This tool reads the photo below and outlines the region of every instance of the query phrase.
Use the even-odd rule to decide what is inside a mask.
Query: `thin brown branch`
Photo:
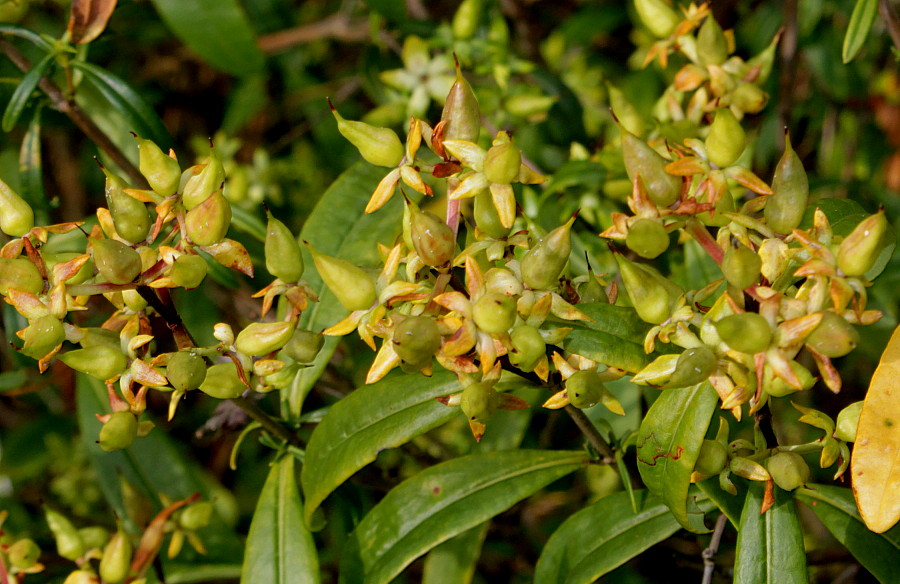
[[[119,148],[74,101],[67,99],[57,84],[47,77],[43,77],[38,84],[39,88],[49,97],[53,108],[64,114],[92,141],[109,156],[111,160],[125,172],[133,186],[137,188],[147,188],[146,181],[138,169],[124,154]],[[14,65],[23,72],[29,71],[32,67],[31,62],[13,45],[4,38],[0,37],[0,49]]]
[[[900,16],[890,0],[880,0],[879,5],[879,11],[882,18],[886,24],[889,34],[896,50],[900,51]]]
[[[305,44],[324,39],[333,39],[348,42],[364,42],[370,38],[370,28],[367,19],[352,19],[344,13],[337,13],[317,22],[261,36],[257,41],[258,45],[265,53],[272,54],[287,50],[297,45]]]
[[[229,400],[247,414],[252,419],[260,424],[263,428],[282,441],[298,448],[303,448],[304,446],[293,432],[272,418],[253,401],[244,397],[239,397]]]
[[[603,463],[610,464],[615,461],[615,454],[612,448],[603,437],[591,421],[583,411],[569,404],[565,406],[566,413],[570,416],[589,443],[603,458]]]
[[[727,519],[726,515],[723,513],[718,516],[709,547],[703,550],[702,555],[704,566],[704,571],[702,580],[702,584],[711,584],[715,566],[715,557],[722,538]]]

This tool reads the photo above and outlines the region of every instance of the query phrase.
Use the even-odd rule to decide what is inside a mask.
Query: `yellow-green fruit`
[[[205,360],[198,354],[187,350],[174,353],[169,360],[166,369],[166,377],[174,389],[184,392],[198,388],[205,379],[207,372],[207,368]]]
[[[0,258],[0,294],[7,296],[10,289],[14,289],[25,292],[37,295],[43,290],[44,282],[37,268],[30,260],[23,258],[8,259],[6,258]]]
[[[369,309],[376,300],[376,289],[373,280],[365,271],[345,260],[321,254],[309,245],[318,272],[324,282],[345,308],[352,311]]]
[[[111,330],[98,327],[89,327],[80,329],[82,336],[78,342],[82,348],[88,348],[102,346],[118,350],[121,346],[120,337],[118,333]]]
[[[398,165],[405,155],[404,147],[396,133],[388,128],[372,126],[363,122],[345,120],[332,105],[332,113],[337,121],[339,132],[356,147],[362,157],[372,165],[386,167],[394,167]]]
[[[555,287],[561,274],[567,263],[571,249],[570,231],[575,217],[550,232],[525,254],[520,262],[522,280],[530,289],[549,289]]]
[[[127,448],[132,445],[136,438],[137,434],[138,425],[136,417],[130,412],[126,411],[114,412],[100,430],[98,443],[103,450],[108,452]]]
[[[23,571],[31,568],[36,564],[41,552],[39,547],[31,538],[23,538],[10,545],[6,552],[11,566],[17,570]]]
[[[722,108],[717,111],[705,143],[708,157],[710,162],[721,168],[731,166],[742,154],[746,145],[746,135],[740,123],[730,109]]]
[[[220,190],[215,192],[200,204],[189,211],[185,217],[185,225],[188,236],[193,243],[200,246],[208,246],[220,242],[225,236],[231,223],[232,215],[231,206]]]
[[[704,440],[700,450],[694,470],[699,473],[706,475],[714,475],[723,471],[728,461],[728,455],[727,448],[719,442],[714,440]]]
[[[460,4],[453,18],[451,26],[454,38],[461,40],[469,39],[474,35],[477,30],[481,17],[483,5],[483,0],[464,0]]]
[[[712,226],[721,227],[726,225],[731,222],[731,218],[725,215],[725,213],[734,212],[736,208],[733,195],[729,191],[725,191],[716,203],[714,211],[707,211],[696,215],[704,224]]]
[[[684,387],[694,385],[708,379],[715,369],[718,361],[714,352],[706,344],[684,350],[678,358],[675,369],[670,378],[666,383],[664,387]]]
[[[645,142],[636,136],[620,126],[622,149],[627,176],[632,183],[639,174],[651,200],[660,207],[669,207],[679,198],[682,187],[682,178],[666,172],[665,167],[669,162]]]
[[[148,210],[144,203],[128,195],[123,190],[129,187],[124,180],[104,169],[106,175],[105,192],[106,199],[116,232],[123,239],[131,243],[135,243],[146,238],[152,224]]]
[[[178,523],[181,528],[190,531],[194,531],[202,528],[209,524],[214,509],[212,501],[200,501],[189,506],[178,516]]]
[[[167,197],[175,194],[180,182],[181,170],[177,161],[166,154],[152,141],[136,137],[139,149],[139,170],[144,175],[153,191],[162,196]]]
[[[0,4],[0,22],[5,23],[15,23],[22,19],[27,12],[30,4],[30,0],[7,0]]]
[[[29,325],[23,332],[23,338],[24,344],[22,349],[23,353],[35,359],[41,359],[65,340],[65,331],[60,320],[50,314],[29,321]]]
[[[264,248],[266,261],[266,267],[270,274],[283,281],[291,283],[299,281],[304,269],[304,264],[300,248],[296,239],[285,224],[268,213],[267,231]]]
[[[589,269],[586,281],[580,284],[577,290],[579,297],[579,303],[609,303],[609,299],[603,286],[593,272]]]
[[[479,382],[468,386],[464,390],[461,396],[460,406],[463,412],[469,420],[474,421],[483,422],[489,420],[495,413],[499,404],[500,399],[499,395],[493,387],[488,382]]]
[[[118,530],[112,537],[104,549],[99,566],[99,574],[103,581],[109,584],[117,584],[126,579],[131,564],[133,548],[130,540],[127,534],[123,530]]]
[[[455,236],[451,228],[437,216],[431,213],[422,211],[415,207],[410,208],[410,237],[415,251],[426,265],[434,267],[446,265],[453,258],[456,246]]]
[[[727,59],[728,53],[728,43],[721,27],[712,15],[706,18],[697,35],[697,52],[703,65],[721,65]]]
[[[795,360],[791,360],[789,364],[792,370],[800,382],[800,387],[794,387],[784,380],[774,374],[774,370],[767,364],[764,369],[763,389],[767,394],[773,397],[783,397],[800,391],[809,389],[814,385],[816,380],[809,370]]]
[[[669,306],[670,300],[669,293],[666,287],[659,279],[636,263],[632,262],[620,254],[615,254],[624,286],[628,297],[640,318],[646,322],[653,324],[661,324],[669,318],[671,312]]]
[[[845,356],[856,347],[860,339],[858,331],[840,315],[830,311],[825,311],[821,323],[805,338],[806,344],[828,357],[833,358]]]
[[[88,565],[86,568],[78,569],[70,573],[62,584],[100,584],[100,580],[90,567]]]
[[[492,146],[488,151],[484,163],[484,174],[486,179],[491,183],[504,184],[508,184],[514,181],[518,176],[521,164],[521,153],[511,142],[505,142]]]
[[[721,265],[721,270],[729,284],[741,290],[745,289],[757,282],[761,273],[762,261],[758,254],[745,246],[740,246],[736,248],[728,248],[725,253]]]
[[[443,134],[444,140],[466,140],[472,142],[477,141],[481,126],[480,108],[473,89],[463,75],[457,63],[456,72],[456,80],[447,96],[440,120],[446,123]]]
[[[529,325],[522,325],[515,328],[512,332],[510,336],[511,347],[508,353],[510,363],[521,370],[527,372],[533,371],[534,369],[546,353],[546,344],[538,329]]]
[[[737,351],[753,354],[765,351],[771,342],[772,330],[768,321],[762,316],[756,313],[742,313],[728,316],[716,322],[715,327],[721,339],[731,348]]]
[[[394,350],[401,359],[415,368],[420,369],[430,363],[433,356],[441,346],[441,336],[437,325],[433,319],[425,316],[412,316],[405,319],[394,328],[392,339]]]
[[[206,376],[203,382],[199,387],[199,390],[206,394],[218,399],[229,399],[238,397],[242,395],[246,387],[240,379],[235,364],[231,362],[214,365],[208,368]]]
[[[642,217],[630,225],[626,237],[626,243],[627,247],[643,258],[652,259],[657,257],[669,247],[669,236],[661,222],[657,220]]]
[[[12,237],[22,237],[34,227],[34,214],[30,205],[4,182],[0,179],[0,231]]]
[[[809,467],[805,461],[800,455],[793,452],[780,452],[769,458],[766,464],[766,468],[777,486],[782,489],[788,491],[792,491],[801,486],[805,485],[810,480],[810,471]]]
[[[56,541],[57,551],[60,556],[66,559],[74,561],[82,557],[86,550],[83,542],[76,529],[69,519],[58,512],[45,507],[45,514],[48,525]]]
[[[731,103],[744,113],[755,114],[763,110],[767,103],[769,98],[768,94],[755,84],[744,82],[740,82],[731,95]]]
[[[283,349],[286,355],[297,362],[304,364],[313,362],[324,344],[324,335],[303,329],[297,329],[289,341]]]
[[[293,336],[294,322],[281,321],[269,323],[252,323],[243,329],[238,335],[235,341],[235,346],[238,351],[250,356],[262,356],[282,348]]]
[[[61,253],[43,253],[41,254],[47,268],[48,273],[52,273],[54,267],[58,264],[67,262],[76,258],[84,254],[72,252],[65,252]],[[93,261],[87,260],[78,271],[67,280],[65,280],[68,285],[77,285],[83,283],[93,275]]]
[[[486,289],[490,291],[497,292],[510,296],[516,296],[521,295],[524,290],[523,284],[513,272],[505,268],[494,267],[488,270],[484,276]]]
[[[476,227],[490,237],[497,239],[506,237],[510,233],[511,227],[504,227],[495,206],[493,202],[492,196],[489,190],[483,190],[474,197],[474,207],[473,214]]]
[[[106,281],[115,284],[124,284],[133,282],[141,272],[142,264],[140,255],[132,248],[116,240],[108,239],[96,239],[91,241],[92,255],[95,266]]]
[[[109,380],[121,374],[127,366],[127,359],[120,349],[105,345],[97,345],[92,347],[73,350],[60,355],[59,359],[69,367],[101,380]]]
[[[169,276],[175,285],[181,287],[189,289],[195,288],[200,285],[207,275],[208,269],[208,265],[202,256],[197,255],[185,254],[178,257],[173,264]]]
[[[854,229],[840,244],[837,254],[837,266],[846,276],[857,277],[865,275],[873,266],[883,246],[883,238],[889,226],[884,211],[880,211],[860,222]]]
[[[576,372],[565,381],[565,388],[569,401],[574,407],[582,409],[591,407],[601,400],[606,390],[601,377],[596,371],[589,371],[585,370]]]
[[[182,193],[182,203],[187,210],[191,210],[205,200],[214,192],[222,186],[222,182],[224,175],[224,171],[218,157],[213,154],[205,165],[195,174],[191,174],[185,183]],[[185,172],[191,173],[191,169]]]
[[[78,532],[86,549],[100,549],[104,547],[110,538],[109,534],[106,529],[100,526],[88,526],[78,529]]]
[[[477,300],[473,306],[473,318],[479,329],[490,334],[500,334],[509,330],[515,322],[516,314],[516,302],[512,297],[496,292],[487,292]]]
[[[775,231],[779,233],[789,233],[800,224],[808,202],[809,194],[808,178],[802,163],[792,147],[789,135],[785,135],[785,150],[776,167],[772,183],[772,195],[766,198],[766,206],[764,210],[764,217],[768,225]]]
[[[853,403],[841,410],[836,419],[836,425],[835,436],[839,439],[846,442],[855,442],[857,434],[859,419],[864,402],[859,401]]]
[[[635,0],[635,8],[641,22],[652,34],[658,38],[668,37],[674,30],[677,25],[682,19],[674,9],[664,0]]]

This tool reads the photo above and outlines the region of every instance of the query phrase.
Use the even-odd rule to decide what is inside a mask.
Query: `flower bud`
[[[144,203],[128,195],[123,190],[129,187],[124,180],[104,168],[103,170],[106,176],[105,189],[105,196],[116,232],[119,236],[130,243],[135,243],[146,238],[152,224],[148,210]]]
[[[620,254],[615,254],[624,286],[628,297],[640,318],[646,322],[653,324],[661,324],[669,318],[671,312],[669,307],[670,299],[669,292],[658,276],[646,270],[641,266],[629,260]]]
[[[711,14],[705,20],[697,35],[697,53],[701,63],[704,65],[721,65],[727,59],[728,53],[728,44],[722,28]]]
[[[346,120],[337,111],[329,100],[329,105],[338,125],[339,132],[358,149],[361,156],[368,162],[376,166],[389,167],[394,167],[398,165],[405,155],[405,150],[396,132],[388,128],[372,126],[363,122]]]
[[[123,581],[127,577],[131,563],[133,550],[131,542],[127,534],[123,531],[120,528],[111,538],[104,550],[99,567],[99,574],[102,580],[109,584],[117,584]]]
[[[858,331],[841,316],[831,311],[825,311],[821,322],[805,339],[806,344],[828,357],[833,358],[845,356],[856,347],[860,339]]]
[[[521,370],[527,372],[531,373],[546,353],[546,345],[544,340],[537,328],[529,325],[522,325],[515,328],[510,335],[510,342],[511,346],[508,352],[510,363]]]
[[[268,323],[252,323],[242,330],[237,336],[235,343],[237,350],[249,356],[262,356],[282,348],[292,338],[294,327],[294,322],[279,321]]]
[[[16,258],[12,259],[4,258],[0,258],[0,294],[7,296],[10,289],[14,289],[36,295],[41,293],[44,286],[44,282],[37,268],[29,259],[23,258]]]
[[[791,145],[790,136],[785,134],[785,150],[776,167],[772,183],[772,195],[767,197],[764,215],[767,224],[775,231],[779,233],[789,233],[800,224],[808,202],[809,192],[809,187],[807,175],[802,163]]]
[[[668,37],[674,30],[678,23],[682,20],[674,9],[664,0],[635,0],[635,8],[641,23],[655,36],[658,38]]]
[[[265,248],[266,267],[270,274],[285,282],[293,283],[299,281],[304,269],[304,264],[300,248],[296,239],[284,223],[277,219],[267,212],[268,220]]]
[[[35,319],[29,322],[29,326],[22,331],[20,335],[24,342],[22,352],[26,355],[35,359],[41,359],[65,340],[65,331],[60,320],[50,314]]]
[[[86,551],[82,540],[73,524],[63,515],[51,509],[45,507],[45,513],[48,525],[55,539],[58,553],[63,558],[74,561],[82,557]]]
[[[199,501],[185,508],[178,518],[178,524],[182,529],[190,531],[195,531],[208,525],[212,517],[214,507],[212,501]]]
[[[571,251],[570,231],[575,219],[574,216],[563,225],[553,230],[531,248],[524,256],[521,261],[521,267],[522,281],[532,289],[549,289],[557,286],[557,281],[566,265]]]
[[[198,173],[189,168],[186,172],[190,174],[182,190],[182,203],[188,211],[192,209],[203,202],[221,186],[224,176],[224,170],[221,162],[215,154],[211,153],[208,162],[200,168]]]
[[[30,205],[4,182],[0,179],[0,230],[11,237],[22,237],[34,227],[34,214]]]
[[[101,380],[108,380],[116,377],[124,371],[127,365],[127,359],[120,349],[104,345],[98,345],[92,347],[73,350],[60,355],[59,359],[71,368]]]
[[[426,265],[434,267],[443,266],[452,260],[456,247],[456,243],[453,231],[447,224],[434,214],[420,210],[417,206],[410,204],[410,237],[415,251]]]
[[[511,228],[504,227],[489,190],[484,190],[475,195],[473,212],[475,224],[477,228],[491,238],[498,239],[506,237],[509,233]]]
[[[725,252],[721,265],[722,272],[729,284],[741,290],[745,289],[757,282],[761,273],[762,261],[758,253],[742,245],[736,248],[729,247]]]
[[[206,277],[208,270],[208,266],[205,259],[198,255],[188,254],[184,254],[175,259],[169,273],[169,277],[176,286],[188,289],[197,288]]]
[[[766,467],[776,485],[780,488],[786,491],[792,491],[806,484],[810,478],[810,471],[809,467],[803,458],[799,454],[792,452],[779,452],[768,459]]]
[[[694,468],[695,472],[705,475],[716,475],[723,471],[728,461],[728,455],[727,448],[722,443],[715,440],[704,440],[701,446],[698,457]]]
[[[398,356],[414,370],[418,370],[430,364],[433,356],[441,346],[441,336],[437,325],[433,319],[425,316],[412,316],[406,318],[394,328],[392,339],[394,350]]]
[[[664,386],[668,388],[691,386],[706,380],[716,368],[718,360],[714,352],[705,344],[685,350],[678,358],[674,373]]]
[[[471,142],[476,142],[480,133],[481,121],[479,104],[472,88],[463,75],[457,61],[456,66],[456,80],[447,96],[440,120],[446,124],[443,134],[443,140],[465,140]]]
[[[748,312],[727,316],[715,323],[716,329],[720,337],[731,349],[749,354],[753,354],[765,351],[769,346],[772,336],[772,330],[768,321],[762,315]]]
[[[721,168],[725,168],[734,164],[743,152],[746,146],[746,135],[740,123],[729,108],[720,108],[716,113],[705,142],[708,157],[710,162]]]
[[[668,161],[641,139],[620,126],[622,149],[627,176],[632,183],[639,174],[646,188],[648,196],[657,205],[661,207],[667,207],[673,204],[680,196],[682,185],[682,178],[666,173],[665,168]]]
[[[847,442],[855,442],[856,440],[859,419],[864,402],[858,401],[847,406],[838,414],[836,422],[835,435],[838,439]]]
[[[286,355],[295,361],[304,364],[313,362],[324,344],[324,335],[303,329],[297,329],[283,349]]]
[[[202,356],[188,350],[175,352],[169,359],[166,369],[166,377],[174,389],[183,392],[189,391],[198,388],[204,380],[207,374],[207,370],[206,363]]]
[[[377,296],[374,282],[370,276],[360,268],[345,260],[321,254],[309,245],[318,272],[323,281],[346,309],[352,311],[369,309],[375,301]]]
[[[846,275],[852,277],[864,276],[874,265],[883,246],[883,239],[889,225],[883,209],[860,222],[854,229],[840,244],[837,254],[837,266]]]
[[[475,323],[479,329],[490,334],[501,334],[509,330],[515,322],[516,314],[516,302],[512,297],[496,292],[487,292],[474,303],[472,310]]]
[[[41,551],[38,545],[31,538],[25,538],[17,541],[8,547],[6,551],[7,556],[12,567],[19,571],[25,571],[35,566],[39,558]]]
[[[229,399],[238,397],[242,395],[246,387],[239,378],[236,366],[232,361],[227,363],[215,364],[208,368],[206,376],[203,382],[199,387],[199,390],[206,394],[218,399]]]
[[[500,132],[494,141],[494,145],[488,150],[484,163],[483,171],[486,179],[491,183],[502,184],[508,184],[514,181],[518,177],[521,164],[521,153],[512,143],[508,135],[504,132]]]
[[[110,417],[104,424],[100,431],[98,443],[103,450],[109,452],[127,448],[132,445],[137,436],[138,424],[135,415],[128,411],[119,411],[113,413]]]
[[[151,188],[162,197],[167,197],[175,194],[180,183],[181,171],[177,161],[164,153],[154,142],[136,136],[139,149],[139,170],[147,180]]]
[[[479,382],[468,386],[463,391],[461,396],[460,407],[469,420],[473,421],[484,422],[491,418],[496,411],[500,400],[500,396],[492,386],[486,382]]]
[[[110,239],[93,239],[91,243],[93,261],[101,275],[109,282],[115,284],[125,284],[133,282],[141,272],[142,264],[140,255],[132,248],[116,240]]]
[[[652,259],[657,257],[669,247],[669,236],[660,220],[646,218],[640,218],[629,226],[626,238],[626,246],[642,258]]]
[[[581,409],[592,407],[601,400],[606,389],[602,382],[602,377],[595,371],[589,371],[585,370],[576,372],[566,380],[565,387],[569,401],[574,407]]]
[[[188,236],[193,243],[200,246],[208,246],[220,242],[225,236],[231,223],[232,215],[231,206],[220,190],[215,192],[200,204],[189,211],[185,217],[185,225]]]

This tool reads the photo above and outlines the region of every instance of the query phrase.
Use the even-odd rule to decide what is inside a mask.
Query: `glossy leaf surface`
[[[734,583],[739,584],[799,584],[808,582],[803,538],[792,494],[775,487],[774,505],[764,513],[760,514],[766,484],[762,482],[751,482],[742,514],[738,536]]]

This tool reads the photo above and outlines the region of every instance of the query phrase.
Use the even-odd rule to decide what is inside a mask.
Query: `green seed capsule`
[[[765,351],[771,343],[772,331],[768,321],[762,316],[756,313],[742,313],[728,316],[716,322],[715,327],[721,339],[732,349],[749,354],[753,354]]]
[[[860,338],[858,331],[840,315],[830,311],[825,311],[821,323],[806,337],[805,342],[812,348],[830,358],[842,357],[848,354],[858,345]]]
[[[296,239],[284,223],[277,219],[267,212],[268,220],[265,247],[266,269],[273,275],[284,282],[294,283],[298,281],[304,270],[304,264],[300,248]]]
[[[745,289],[757,282],[761,273],[762,261],[758,254],[745,246],[727,249],[724,255],[721,266],[722,272],[729,284],[741,290]]]
[[[0,179],[0,230],[11,237],[22,237],[34,227],[34,214],[30,205],[4,182]]]
[[[65,340],[65,331],[60,320],[50,314],[35,319],[29,322],[29,326],[21,333],[24,343],[22,350],[24,354],[35,359],[41,359]]]
[[[114,412],[101,429],[98,443],[103,450],[108,452],[127,448],[132,445],[136,438],[137,434],[138,425],[136,417],[130,412],[126,411]]]
[[[699,453],[697,461],[694,468],[695,471],[704,475],[716,475],[723,471],[728,461],[728,455],[727,448],[720,442],[713,440],[704,440]]]
[[[110,584],[117,584],[126,579],[131,564],[133,548],[130,540],[127,534],[120,529],[114,534],[105,548],[99,566],[99,576],[106,582]]]
[[[441,336],[437,325],[433,319],[423,316],[412,316],[405,319],[394,328],[392,339],[394,350],[403,361],[418,369],[430,364],[433,356],[441,346]]]
[[[589,267],[586,281],[580,284],[577,290],[579,297],[579,303],[609,303],[609,298],[606,293],[604,287],[595,275],[590,267]]]
[[[516,302],[512,297],[496,292],[487,292],[476,301],[473,306],[473,318],[479,329],[490,334],[500,334],[509,330],[515,322],[516,314]]]
[[[229,399],[240,397],[243,393],[246,387],[240,379],[237,372],[236,365],[232,362],[213,365],[208,368],[206,376],[203,382],[199,387],[199,390],[206,394],[218,399]]]
[[[324,335],[303,329],[296,329],[290,340],[283,349],[286,355],[298,363],[304,364],[313,362],[324,344]]]
[[[795,387],[775,375],[773,369],[767,364],[764,369],[763,389],[769,396],[776,397],[783,397],[797,392],[803,390],[808,390],[814,385],[816,380],[806,367],[805,367],[793,359],[788,363],[800,382],[800,387]]]
[[[792,147],[790,140],[790,135],[785,134],[785,150],[776,167],[772,183],[772,195],[766,198],[766,206],[763,214],[767,224],[776,232],[785,234],[790,232],[800,224],[808,202],[809,194],[808,178],[802,163]]]
[[[0,258],[0,294],[5,296],[9,294],[9,290],[13,289],[37,295],[43,290],[44,282],[37,268],[30,260],[23,258],[7,259],[9,258]]]
[[[178,257],[173,264],[170,271],[169,276],[174,284],[179,287],[190,289],[198,287],[206,277],[208,270],[208,265],[202,256],[197,255],[185,254]]]
[[[447,96],[440,120],[446,123],[443,135],[444,140],[466,140],[472,142],[477,142],[481,126],[480,110],[477,98],[471,86],[464,77],[457,61],[456,68],[456,80]]]
[[[368,162],[376,166],[389,167],[394,167],[398,165],[405,155],[404,147],[396,133],[388,128],[372,126],[363,122],[345,120],[329,102],[333,115],[337,121],[339,132],[358,149],[361,156]]]
[[[484,163],[484,174],[486,179],[492,183],[503,184],[508,184],[514,181],[518,176],[521,164],[521,152],[509,140],[508,135],[505,141],[501,139],[495,140],[495,144],[488,150]]]
[[[859,419],[864,402],[862,401],[857,401],[842,409],[838,415],[836,421],[836,425],[835,436],[839,439],[846,442],[855,442],[856,440]]]
[[[119,349],[104,345],[98,345],[92,347],[73,350],[60,355],[59,359],[71,368],[101,380],[108,380],[116,377],[124,371],[127,365],[126,357]]]
[[[665,159],[645,142],[620,126],[622,147],[626,171],[629,179],[632,183],[639,174],[651,200],[660,207],[667,207],[673,204],[680,196],[682,185],[682,179],[666,172],[665,167],[669,161]]]
[[[294,323],[281,321],[269,323],[251,323],[239,333],[235,341],[235,346],[238,351],[250,356],[262,356],[282,348],[293,337]]]
[[[78,329],[82,336],[77,342],[85,349],[99,346],[103,346],[117,350],[121,347],[120,337],[118,333],[111,330],[98,327],[87,327],[87,328]]]
[[[493,292],[497,292],[509,296],[516,296],[521,295],[524,290],[523,284],[513,272],[505,268],[499,268],[495,267],[488,270],[484,276],[486,289]]]
[[[538,329],[529,325],[522,325],[515,328],[510,335],[511,346],[508,354],[510,363],[525,372],[532,372],[546,353],[546,344]]]
[[[131,243],[135,243],[146,238],[152,224],[148,210],[144,203],[128,195],[123,190],[129,187],[124,180],[105,169],[103,170],[106,175],[105,196],[116,231],[120,237]]]
[[[671,300],[666,286],[653,274],[644,269],[638,264],[632,262],[620,254],[615,255],[626,292],[639,317],[646,322],[653,324],[661,324],[669,318],[670,314],[669,304]]]
[[[766,466],[769,473],[777,486],[786,491],[792,491],[806,484],[810,479],[810,471],[809,467],[803,458],[799,454],[792,452],[779,452],[768,459]]]
[[[860,222],[854,229],[840,244],[837,254],[837,264],[840,270],[847,276],[856,277],[864,276],[874,265],[882,249],[884,236],[889,226],[884,211],[881,210]]]
[[[193,243],[200,246],[208,246],[220,242],[225,236],[231,223],[232,215],[231,205],[219,190],[215,192],[200,204],[189,211],[185,217],[185,225],[188,236]]]
[[[652,259],[657,257],[668,249],[670,243],[668,234],[660,221],[642,217],[630,225],[626,237],[626,243],[627,247],[643,258]]]
[[[78,529],[79,536],[84,544],[85,548],[89,550],[94,549],[102,549],[106,545],[110,538],[109,534],[106,529],[100,526],[89,526]]]
[[[198,172],[190,174],[182,190],[182,203],[187,210],[191,210],[204,201],[221,186],[224,178],[224,170],[221,162],[213,152],[207,162]],[[189,170],[185,172],[191,172],[191,168]]]
[[[463,412],[469,420],[483,422],[489,420],[495,413],[499,404],[499,395],[491,385],[485,382],[479,382],[468,386],[464,390],[461,397],[460,406]]]
[[[451,27],[454,38],[461,40],[466,40],[472,38],[477,30],[481,18],[483,7],[483,0],[464,0],[460,4],[452,20]]]
[[[7,556],[12,567],[20,571],[24,571],[34,567],[39,558],[41,551],[38,545],[31,538],[19,539],[6,550]]]
[[[577,408],[582,409],[591,407],[600,401],[606,391],[605,387],[599,374],[595,371],[578,371],[568,378],[565,383],[566,392],[570,403]]]
[[[68,575],[63,583],[64,584],[100,584],[100,581],[91,568],[88,565],[87,567],[75,570]]]
[[[345,260],[324,255],[309,246],[312,255],[318,272],[325,284],[348,311],[365,310],[371,307],[377,298],[375,285],[371,278],[365,271]]]
[[[716,204],[714,212],[707,211],[696,215],[705,225],[720,227],[730,224],[731,220],[725,213],[734,212],[736,208],[733,195],[729,191],[725,191],[720,197]]]
[[[674,30],[678,23],[682,20],[674,9],[663,0],[635,0],[635,8],[641,22],[652,34],[658,38],[668,37]]]
[[[79,535],[77,530],[67,517],[49,508],[45,508],[45,513],[48,525],[56,541],[58,554],[63,558],[74,561],[82,557],[86,551],[84,544]]]
[[[196,389],[201,385],[205,378],[207,373],[206,363],[202,356],[190,351],[180,351],[173,354],[168,363],[166,369],[166,377],[174,389],[184,392]]]
[[[84,254],[72,252],[66,252],[62,253],[43,253],[41,254],[47,268],[48,273],[52,273],[54,267],[58,264],[67,262],[76,258]],[[70,285],[77,285],[83,283],[93,275],[93,262],[89,260],[82,265],[82,267],[65,282]]]
[[[734,164],[743,152],[746,146],[746,135],[740,123],[730,109],[722,108],[717,111],[705,143],[708,157],[710,162],[721,168],[725,168]]]
[[[415,251],[426,265],[434,267],[443,266],[450,262],[453,258],[456,247],[456,243],[453,231],[448,225],[437,216],[431,213],[422,211],[416,206],[410,204],[410,237]]]
[[[563,225],[553,230],[530,249],[521,260],[521,267],[522,281],[532,289],[547,289],[554,288],[568,260],[571,249],[570,231],[574,221],[574,216]]]
[[[721,65],[727,59],[728,53],[728,44],[724,32],[721,27],[712,15],[706,18],[697,35],[697,53],[703,65]]]
[[[178,523],[181,528],[190,531],[194,531],[202,528],[208,525],[211,519],[214,508],[213,503],[209,501],[200,501],[189,506],[182,512],[178,518]]]
[[[504,227],[494,204],[491,193],[487,190],[483,190],[474,196],[474,219],[476,227],[490,237],[496,239],[503,238],[509,235],[511,228]]]
[[[142,264],[140,255],[132,248],[116,240],[108,239],[96,239],[91,241],[92,255],[94,263],[102,276],[109,282],[115,284],[124,284],[133,282],[141,272]]]
[[[178,162],[166,154],[153,142],[136,136],[139,149],[139,169],[155,192],[164,197],[172,196],[177,190],[180,182],[181,172]]]
[[[677,360],[675,371],[664,387],[670,388],[691,386],[708,379],[716,368],[718,360],[714,352],[706,344],[684,350]]]
[[[744,82],[740,82],[731,95],[731,103],[741,111],[748,114],[756,114],[763,110],[767,103],[769,98],[768,94],[755,84]]]

